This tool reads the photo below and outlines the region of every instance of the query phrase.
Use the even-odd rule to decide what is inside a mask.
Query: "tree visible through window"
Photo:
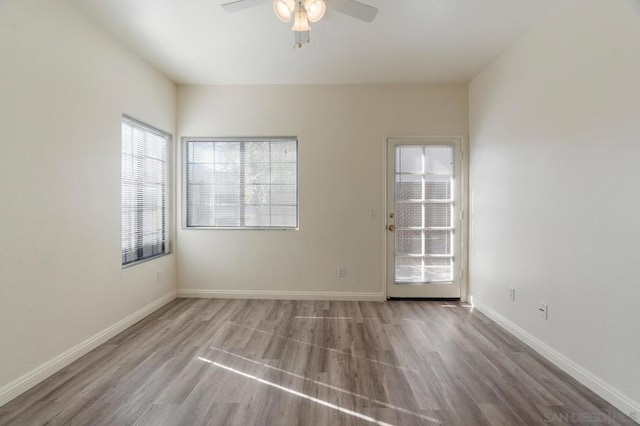
[[[293,229],[298,227],[297,196],[297,140],[290,138],[282,139],[207,139],[185,140],[186,192],[186,227]]]

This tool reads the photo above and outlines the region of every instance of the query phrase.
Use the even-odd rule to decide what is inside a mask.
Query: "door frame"
[[[458,134],[431,134],[433,135],[419,136],[414,135],[388,136],[383,137],[383,190],[384,214],[382,218],[383,246],[383,272],[382,283],[384,300],[388,300],[387,278],[388,274],[388,254],[389,239],[392,233],[387,230],[389,212],[389,199],[390,195],[388,190],[389,168],[389,140],[404,139],[414,141],[423,140],[436,142],[445,139],[454,139],[459,141],[460,149],[460,166],[461,186],[459,200],[462,213],[462,220],[460,226],[460,271],[456,272],[463,274],[460,283],[460,300],[468,303],[470,298],[469,289],[469,267],[468,263],[469,253],[469,189],[469,167],[468,140],[467,136]]]

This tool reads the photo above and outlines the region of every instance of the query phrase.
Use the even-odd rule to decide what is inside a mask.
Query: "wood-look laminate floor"
[[[178,299],[135,325],[0,409],[0,425],[413,425],[506,425],[633,424],[629,418],[531,351],[483,315],[463,304],[448,302],[350,302]]]

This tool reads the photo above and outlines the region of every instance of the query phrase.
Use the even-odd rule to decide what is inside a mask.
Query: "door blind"
[[[453,246],[455,227],[453,216],[455,202],[454,185],[454,151],[451,145],[400,145],[396,147],[395,174],[395,283],[432,283],[453,281],[454,255]]]
[[[284,139],[224,140],[187,140],[185,149],[186,201],[186,227],[207,227],[237,229],[247,228],[268,229],[294,229],[298,227],[297,162],[297,139]]]
[[[168,252],[168,171],[169,149],[171,136],[165,133],[127,117],[123,117],[122,124],[122,264],[127,265],[161,255]]]

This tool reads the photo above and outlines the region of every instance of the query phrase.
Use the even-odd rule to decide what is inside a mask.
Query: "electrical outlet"
[[[548,319],[548,305],[543,303],[540,303],[538,309],[540,317],[545,318],[543,319]]]
[[[161,273],[159,270],[157,273],[157,282],[160,283],[161,281]]]
[[[346,271],[344,266],[338,266],[337,271],[337,276],[340,277],[344,277],[346,275]]]
[[[515,301],[515,288],[509,288],[509,300],[511,301]]]
[[[375,209],[370,209],[369,212],[369,218],[371,219],[375,219],[377,215],[377,213]]]

